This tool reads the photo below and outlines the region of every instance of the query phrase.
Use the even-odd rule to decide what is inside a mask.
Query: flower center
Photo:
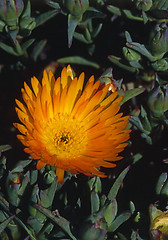
[[[67,129],[64,129],[64,131],[60,132],[55,135],[54,143],[56,146],[59,145],[66,145],[70,143],[71,141],[72,143],[72,139],[71,134]]]
[[[70,117],[69,115],[65,114],[58,114],[54,119],[50,120],[50,122],[46,127],[47,144],[49,152],[55,155],[59,158],[75,158],[80,156],[82,152],[84,152],[86,148],[87,142],[87,136],[85,128],[83,124],[76,119]]]

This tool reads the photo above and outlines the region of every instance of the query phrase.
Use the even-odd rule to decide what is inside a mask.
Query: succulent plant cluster
[[[37,75],[43,67],[56,69],[60,65],[71,64],[77,72],[81,64],[90,74],[91,69],[101,82],[100,87],[110,83],[109,95],[112,91],[117,91],[122,96],[121,109],[130,115],[129,125],[132,129],[129,145],[123,154],[124,158],[115,170],[110,170],[108,179],[101,179],[97,177],[73,176],[67,173],[64,185],[58,184],[54,167],[47,166],[38,171],[34,160],[29,155],[26,160],[13,159],[12,155],[18,142],[14,142],[8,137],[9,143],[4,142],[2,137],[0,148],[0,240],[13,240],[32,239],[44,240],[48,239],[73,240],[164,240],[168,239],[168,175],[167,171],[168,155],[168,6],[168,0],[46,0],[42,1],[28,0],[0,0],[0,54],[5,58],[0,60],[0,77],[3,91],[1,97],[0,110],[4,107],[3,99],[8,97],[15,98],[17,84],[25,80],[27,72],[32,76],[37,65]],[[138,175],[139,184],[146,190],[139,192],[139,188],[135,186],[134,191],[130,189]],[[148,178],[143,181],[144,174],[146,165],[149,169]],[[14,88],[11,97],[8,92],[11,81]],[[57,38],[66,39],[66,46],[61,45]],[[46,33],[45,39],[39,35],[40,29]],[[8,134],[16,135],[16,131],[11,127]],[[141,208],[141,198],[147,200]],[[10,59],[10,67],[7,63],[4,59]],[[136,190],[139,197],[133,197]],[[50,57],[46,58],[46,52],[50,53]],[[152,177],[155,181],[149,186]],[[155,156],[156,148],[160,154]],[[128,184],[127,179],[131,179],[131,185]],[[117,76],[121,80],[116,80],[113,75]],[[10,113],[10,106],[5,107]],[[51,52],[55,54],[53,59]],[[21,80],[17,79],[19,74]]]
[[[107,236],[114,232],[126,221],[134,216],[135,218],[135,207],[132,201],[128,204],[130,209],[118,214],[117,194],[122,183],[130,167],[128,167],[122,171],[106,195],[102,193],[102,184],[99,177],[94,177],[82,183],[82,189],[77,179],[68,177],[65,184],[61,189],[61,185],[57,182],[54,169],[48,166],[40,171],[36,170],[34,165],[31,159],[18,162],[12,171],[7,170],[6,163],[6,159],[2,153],[10,149],[9,145],[1,145],[1,151],[2,155],[0,160],[1,168],[0,180],[1,188],[0,203],[1,208],[0,213],[0,227],[1,239],[64,239],[82,240],[89,239],[107,239]],[[60,215],[67,215],[67,219]],[[57,209],[58,204],[60,208]]]
[[[27,37],[31,35],[32,31],[37,27],[56,15],[57,11],[53,10],[38,15],[33,17],[31,13],[31,4],[30,0],[25,1],[21,0],[1,0],[0,3],[0,39],[1,39],[0,43],[0,47],[8,53],[16,56],[20,56],[26,54],[27,49],[32,45],[35,40],[34,38],[26,39]],[[35,59],[37,55],[40,47],[41,51],[45,44],[45,41],[40,41],[32,53]]]

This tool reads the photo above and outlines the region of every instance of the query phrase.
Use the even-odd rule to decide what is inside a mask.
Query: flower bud
[[[80,230],[80,239],[83,240],[90,240],[94,239],[95,240],[104,240],[107,232],[107,224],[103,216],[103,214],[104,213],[100,212],[96,214],[92,214],[83,224]]]
[[[136,0],[135,3],[137,9],[139,10],[148,11],[152,6],[152,0]]]
[[[151,50],[152,54],[157,57],[160,58],[162,58],[164,54],[168,51],[168,29],[167,24],[163,22],[164,23],[159,24],[158,23],[152,31],[149,38],[149,43]]]
[[[121,88],[121,86],[122,80],[118,81],[115,80],[112,73],[112,68],[110,68],[106,70],[99,78],[101,85],[100,83],[99,90],[103,89],[105,85],[109,84],[108,94],[112,92],[114,92]]]
[[[167,71],[168,69],[168,63],[166,59],[161,59],[153,63],[152,64],[153,69],[157,71]]]
[[[89,0],[64,0],[63,3],[64,6],[69,13],[74,16],[80,16],[86,11],[89,6]]]
[[[56,176],[55,172],[53,171],[48,171],[50,172],[46,172],[44,176],[44,179],[46,184],[50,184],[55,180]]]
[[[25,17],[21,19],[20,22],[20,34],[23,36],[28,36],[30,35],[32,30],[36,27],[36,23],[34,18],[30,17]]]
[[[130,115],[132,116],[134,116],[138,117],[141,111],[139,111],[141,110],[137,108],[133,110],[132,111]]]
[[[5,0],[0,0],[0,19],[6,23],[6,24],[10,26],[15,25],[17,25],[18,19],[22,12],[24,7],[23,0]]]
[[[21,15],[24,8],[24,5],[23,0],[15,0],[16,11],[17,17],[21,17],[19,16]]]
[[[154,117],[159,118],[157,117],[162,117],[164,114],[168,109],[168,89],[168,85],[164,87],[167,88],[167,89],[163,90],[159,87],[153,89],[149,94],[148,101],[147,99],[147,104]]]
[[[141,60],[141,55],[135,51],[129,48],[125,47],[123,47],[123,53],[125,57],[128,61],[132,61],[139,62],[137,61]]]
[[[154,71],[150,70],[151,71],[144,71],[141,76],[142,80],[147,81],[145,82],[149,82],[154,81],[156,76]]]
[[[164,240],[168,239],[168,230],[167,225],[168,227],[168,211],[163,212],[155,207],[154,205],[150,205],[149,212],[151,221],[151,225],[150,230],[151,236],[153,240]]]

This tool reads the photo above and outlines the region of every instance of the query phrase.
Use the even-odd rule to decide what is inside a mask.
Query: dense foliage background
[[[168,158],[168,86],[167,78],[168,62],[167,54],[168,48],[168,0],[123,0],[118,1],[108,0],[62,0],[58,1],[0,0],[0,109],[1,115],[0,134],[0,149],[1,153],[0,168],[0,239],[92,239],[145,240],[149,239],[160,240],[168,239],[167,201],[168,193],[167,168]],[[30,78],[34,75],[40,79],[44,68],[52,70],[58,76],[63,66],[67,66],[67,63],[71,65],[77,76],[84,71],[87,79],[93,74],[96,79],[101,78],[102,84],[112,82],[118,89],[120,94],[125,97],[121,108],[125,115],[130,114],[130,126],[132,130],[129,145],[122,153],[123,158],[114,169],[106,169],[108,179],[90,178],[79,174],[77,178],[68,174],[64,186],[57,183],[55,179],[55,169],[47,167],[38,172],[35,168],[35,164],[31,157],[24,153],[22,144],[16,139],[17,132],[12,123],[18,121],[15,111],[15,98],[21,99],[21,90],[24,81],[29,82]]]

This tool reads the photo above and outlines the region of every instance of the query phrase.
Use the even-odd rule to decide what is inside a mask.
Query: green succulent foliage
[[[116,4],[115,5],[107,5],[107,9],[112,13],[118,16],[123,16],[134,21],[140,21],[145,23],[146,24],[149,20],[149,22],[160,21],[166,21],[167,17],[166,16],[166,11],[168,7],[168,5],[167,0],[133,0],[127,3],[128,7],[124,5],[124,7],[121,7]],[[132,8],[130,9],[130,4]]]
[[[147,105],[151,113],[152,118],[158,120],[156,119],[164,120],[162,121],[166,120],[165,112],[166,113],[168,109],[168,84],[165,85],[156,87],[155,87],[150,91],[148,96]]]
[[[168,86],[167,81],[168,61],[167,20],[168,0],[132,0],[128,1],[98,0],[71,0],[45,1],[52,10],[41,13],[41,11],[34,13],[31,9],[30,0],[0,0],[0,48],[12,55],[19,57],[24,55],[36,61],[46,45],[47,40],[36,41],[31,35],[34,30],[58,13],[64,15],[67,19],[67,34],[69,47],[77,41],[88,49],[89,57],[77,54],[57,59],[57,64],[76,64],[88,66],[98,70],[104,70],[103,74],[99,77],[101,85],[114,84],[122,98],[121,104],[130,103],[131,114],[130,121],[133,131],[137,131],[145,142],[151,145],[159,139],[168,125]],[[54,167],[47,166],[40,171],[36,170],[34,161],[30,160],[19,161],[12,170],[8,170],[5,154],[11,147],[3,144],[0,148],[0,239],[36,239],[43,240],[47,239],[100,240],[108,239],[127,240],[142,240],[141,231],[133,228],[138,225],[141,215],[132,201],[128,201],[128,210],[120,210],[120,202],[118,198],[118,193],[129,170],[129,167],[123,170],[115,180],[106,180],[111,182],[108,190],[104,191],[103,180],[98,177],[79,179],[67,173],[64,186],[60,185],[57,181]],[[96,48],[96,39],[105,24],[104,19],[117,19],[121,24],[124,18],[134,22],[139,22],[150,30],[147,42],[136,42],[134,32],[129,33],[125,28],[125,43],[120,50],[121,56],[108,55],[110,62],[131,73],[130,77],[135,80],[134,88],[123,91],[123,80],[115,80],[112,73],[112,68],[103,67],[92,58]],[[168,196],[168,176],[166,170],[159,177],[156,187],[156,194],[159,198]],[[134,165],[144,155],[138,150],[130,157]],[[155,205],[150,205],[150,215],[155,218],[160,212]],[[161,233],[150,228],[151,239],[161,239]],[[121,228],[131,222],[133,227],[129,229],[130,236]],[[141,97],[140,93],[146,95],[145,102],[138,102],[137,96]],[[27,50],[33,47],[31,52]],[[114,30],[108,29],[109,33]]]
[[[165,54],[168,50],[168,43],[167,34],[168,28],[166,23],[164,21],[163,23],[157,24],[156,25],[152,30],[149,37],[149,43],[152,54],[158,58],[159,59],[161,59]]]
[[[116,179],[106,196],[102,192],[102,183],[99,177],[94,177],[82,183],[72,178],[69,180],[70,176],[68,176],[63,187],[56,181],[55,169],[49,166],[39,171],[36,170],[34,164],[31,159],[18,162],[14,168],[9,172],[6,168],[6,159],[2,155],[0,160],[1,170],[0,179],[1,187],[5,181],[4,187],[2,187],[0,196],[0,234],[3,238],[22,239],[30,238],[31,239],[46,239],[63,237],[59,239],[87,240],[92,239],[109,239],[114,235],[118,234],[121,235],[121,233],[117,233],[119,227],[134,215],[136,211],[133,202],[130,202],[130,209],[126,211],[118,213],[118,204],[116,198],[121,185],[129,169],[129,167],[123,170]],[[10,146],[5,145],[0,147],[1,152],[9,150]],[[60,202],[62,206],[59,210],[55,210],[55,203]],[[71,219],[66,219],[66,213],[70,213]],[[84,184],[81,190],[81,184]]]
[[[168,176],[166,172],[162,173],[159,177],[156,187],[156,194],[161,195],[165,195],[166,197],[168,196],[168,192],[167,188],[168,184]]]
[[[168,70],[168,66],[167,57],[164,57],[167,52],[167,44],[166,46],[167,37],[166,33],[167,29],[167,25],[161,24],[166,27],[164,29],[161,33],[160,27],[156,26],[156,29],[154,28],[151,32],[149,42],[149,46],[146,46],[142,44],[133,41],[130,35],[127,31],[125,32],[126,42],[126,46],[122,48],[124,58],[122,58],[111,55],[108,56],[108,59],[115,64],[124,69],[137,75],[142,79],[147,82],[155,81],[156,77],[155,78],[156,73],[160,75],[160,72],[166,71]],[[164,35],[163,31],[165,31]],[[158,31],[156,31],[157,28]]]
[[[23,228],[25,232],[24,236],[28,235],[30,239],[45,239],[44,236],[50,233],[53,228],[53,224],[45,222],[47,221],[46,216],[35,208],[34,204],[37,203],[46,208],[51,208],[57,187],[57,183],[54,175],[53,180],[51,184],[46,184],[47,187],[44,189],[40,189],[37,183],[39,176],[38,171],[33,169],[31,171],[26,169],[32,164],[32,160],[26,160],[18,162],[18,163],[12,171],[8,171],[6,168],[6,162],[4,157],[2,155],[0,163],[2,167],[1,176],[1,184],[5,181],[5,186],[0,195],[0,201],[1,211],[0,209],[1,234],[5,236],[6,234],[13,237],[11,239],[23,239],[23,236],[21,236],[21,228]],[[7,146],[1,146],[2,150],[7,148]],[[27,221],[24,220],[27,215]],[[28,192],[31,195],[27,195]],[[39,238],[36,236],[38,234]],[[7,191],[3,190],[6,189]]]
[[[57,9],[59,5],[63,14],[67,15],[68,19],[68,46],[71,47],[73,39],[74,38],[88,45],[88,51],[91,56],[95,50],[95,46],[94,39],[97,37],[101,30],[103,24],[99,23],[95,26],[93,26],[93,23],[94,19],[101,19],[105,17],[105,15],[100,11],[96,8],[91,6],[89,0],[75,1],[77,0],[69,0],[67,1],[59,1],[59,3],[55,3],[54,1],[47,1],[47,4],[56,9]],[[101,6],[103,2],[104,1],[97,1],[97,4]]]
[[[168,85],[164,83],[161,87],[158,82],[156,82],[154,87],[149,91],[148,92],[146,102],[146,106],[144,107],[143,108],[142,104],[140,109],[134,109],[131,114],[130,121],[141,133],[142,138],[144,138],[148,144],[151,144],[156,141],[160,138],[164,129],[167,128],[167,124],[168,120],[167,118],[168,104],[168,98],[167,94],[168,90]]]
[[[56,10],[51,10],[47,12],[38,15],[34,17],[32,17],[31,12],[31,5],[30,0],[24,0],[26,1],[20,0],[11,0],[7,1],[5,0],[1,0],[0,3],[0,48],[7,52],[7,53],[11,54],[15,56],[20,56],[26,53],[27,49],[31,46],[35,39],[31,38],[27,40],[26,41],[27,37],[31,36],[32,31],[37,27],[45,22],[57,14],[59,12]],[[39,48],[35,47],[32,53],[34,57],[35,61],[39,53]],[[43,44],[39,42],[40,48],[44,47],[44,44]]]
[[[97,64],[97,63],[90,60],[84,58],[80,56],[67,56],[69,57],[65,57],[58,59],[57,58],[57,62],[63,64],[61,63],[66,64],[76,64],[88,66],[98,69],[100,68],[99,64]]]
[[[134,110],[130,119],[130,122],[140,130],[142,138],[144,138],[147,143],[151,144],[157,140],[161,135],[164,129],[167,125],[167,91],[168,87],[166,82],[163,81],[160,77],[160,73],[167,71],[167,58],[163,56],[165,56],[167,52],[167,44],[166,46],[167,37],[164,32],[167,31],[167,25],[163,30],[159,27],[157,32],[155,28],[151,31],[153,35],[150,35],[150,47],[146,47],[145,45],[133,42],[131,37],[128,32],[125,33],[126,41],[126,47],[123,47],[123,52],[125,59],[123,59],[113,56],[109,56],[109,60],[116,64],[120,67],[133,73],[144,81],[151,84],[146,85],[148,93],[147,98],[146,107],[141,106],[141,110]],[[128,91],[125,91],[125,98],[126,99]],[[143,91],[143,88],[136,91]],[[135,92],[135,89],[129,91]]]
[[[132,230],[131,236],[129,238],[125,237],[122,233],[117,233],[119,234],[115,235],[115,239],[118,240],[145,240],[141,238],[138,232],[138,230],[134,231],[136,230]]]
[[[101,189],[101,183],[99,179],[92,179],[88,182],[91,192],[91,215],[86,219],[84,221],[81,227],[79,232],[80,236],[80,239],[84,239],[82,240],[89,239],[108,239],[108,235],[111,236],[111,233],[115,232],[120,226],[121,225],[131,217],[134,212],[134,209],[132,208],[129,210],[122,213],[118,214],[118,207],[116,199],[117,194],[122,183],[129,169],[130,168],[126,168],[118,177],[111,188],[107,196],[103,195],[102,196],[100,195]],[[133,211],[130,210],[132,209]]]

